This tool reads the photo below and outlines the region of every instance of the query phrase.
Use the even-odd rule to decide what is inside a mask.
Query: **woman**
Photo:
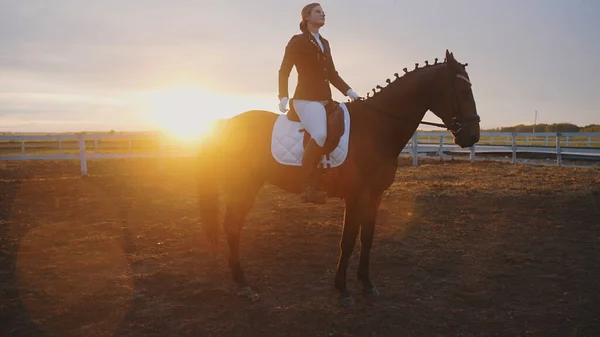
[[[316,169],[322,158],[322,149],[327,136],[327,129],[325,104],[332,99],[329,83],[354,101],[358,96],[339,75],[335,68],[332,58],[329,42],[319,34],[319,29],[324,25],[325,15],[319,3],[312,3],[307,5],[302,9],[300,26],[301,34],[294,35],[287,44],[279,72],[279,92],[278,96],[280,100],[279,109],[285,114],[288,101],[288,80],[292,67],[296,66],[298,74],[298,80],[292,103],[303,126],[312,136],[304,152],[302,164],[302,180],[303,186],[301,196],[302,202],[310,202],[318,204],[324,204],[326,199],[326,192],[316,190]]]

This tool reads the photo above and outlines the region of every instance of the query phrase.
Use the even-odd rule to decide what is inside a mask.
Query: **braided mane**
[[[388,78],[384,81],[388,84],[384,86],[379,85],[375,86],[372,90],[373,94],[371,96],[371,92],[367,92],[366,98],[372,98],[379,93],[381,93],[384,89],[388,88],[391,84],[395,83],[400,80],[405,78],[406,75],[412,74],[421,70],[439,66],[446,64],[448,62],[444,57],[444,61],[442,63],[438,63],[438,58],[435,58],[433,64],[430,64],[428,60],[424,60],[426,66],[419,68],[419,63],[415,63],[415,68],[409,71],[406,67],[402,69],[404,73],[400,77],[398,73],[394,73],[395,78],[393,81]],[[464,70],[468,64],[467,63],[461,64]]]

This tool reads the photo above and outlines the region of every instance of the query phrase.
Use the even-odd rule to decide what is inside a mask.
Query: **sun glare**
[[[146,93],[146,100],[149,105],[148,114],[148,121],[158,129],[164,132],[172,139],[185,142],[194,142],[206,136],[216,120],[229,118],[245,111],[253,109],[270,109],[274,100],[256,95],[236,95],[213,92],[199,87],[190,86],[172,88]]]
[[[150,110],[148,116],[153,124],[159,129],[171,137],[181,141],[194,141],[205,135],[216,120],[225,117],[218,107],[218,98],[206,91],[194,88],[176,88],[153,93],[149,96]]]

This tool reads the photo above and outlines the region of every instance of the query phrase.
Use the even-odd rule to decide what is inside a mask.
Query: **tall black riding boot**
[[[311,138],[308,143],[303,156],[302,163],[302,185],[301,201],[304,203],[326,204],[326,197],[327,193],[324,191],[319,191],[317,188],[317,182],[318,174],[317,167],[322,158],[323,153],[323,149]]]

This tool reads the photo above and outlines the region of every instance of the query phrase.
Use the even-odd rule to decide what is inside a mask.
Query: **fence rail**
[[[194,150],[179,146],[175,142],[158,133],[134,134],[65,134],[43,135],[0,135],[0,161],[27,160],[79,160],[83,177],[88,174],[87,160],[109,158],[159,158],[195,156]],[[482,132],[479,143],[472,147],[463,149],[452,143],[453,138],[449,132],[416,132],[401,153],[411,156],[416,167],[420,157],[438,156],[440,160],[450,157],[468,154],[471,161],[475,161],[476,154],[485,154],[504,153],[512,155],[511,163],[516,164],[518,153],[555,154],[555,164],[563,167],[563,156],[567,155],[600,160],[600,132],[592,133],[536,133]],[[108,149],[111,153],[101,153]]]

